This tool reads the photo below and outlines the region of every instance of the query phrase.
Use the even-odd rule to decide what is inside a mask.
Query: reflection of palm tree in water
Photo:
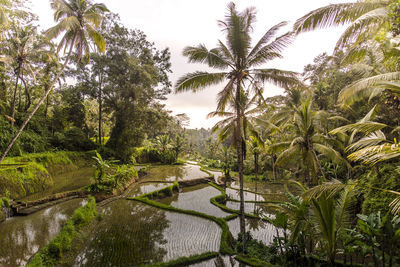
[[[106,210],[102,220],[96,227],[93,239],[89,241],[86,247],[78,257],[82,262],[76,262],[77,265],[95,266],[106,265],[114,265],[127,266],[149,264],[162,261],[167,252],[161,245],[167,243],[163,236],[163,231],[168,228],[169,224],[164,211],[132,201],[122,200],[117,200],[109,205]]]

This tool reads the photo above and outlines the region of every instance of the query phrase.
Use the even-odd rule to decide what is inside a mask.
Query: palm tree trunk
[[[242,237],[243,247],[243,253],[247,254],[246,245],[245,217],[244,202],[243,179],[243,157],[242,144],[241,117],[240,96],[241,90],[240,83],[240,79],[237,79],[236,98],[235,96],[237,119],[236,139],[237,145],[238,167],[239,176],[240,190],[240,233]]]
[[[44,114],[45,120],[47,120],[48,109],[49,103],[49,95],[47,95],[46,98],[46,102]]]
[[[31,98],[29,90],[27,85],[24,79],[23,74],[24,73],[21,73],[21,77],[20,78],[22,82],[24,85],[26,98],[25,101],[26,101],[25,103],[24,112],[26,112],[29,108],[31,105]]]
[[[104,75],[100,74],[99,83],[99,92],[98,96],[99,108],[99,134],[98,132],[99,139],[99,143],[100,145],[104,144],[102,142],[102,88],[103,76]]]
[[[271,160],[272,158],[272,166],[273,178],[276,183],[276,176],[275,163],[275,159],[274,157],[276,156],[272,155]]]
[[[62,67],[58,73],[56,77],[46,90],[44,95],[43,96],[28,116],[16,134],[11,141],[6,149],[3,153],[0,158],[0,163],[2,162],[16,141],[19,137],[26,126],[30,120],[47,97],[54,85],[58,80],[69,61],[72,53],[74,42],[75,44],[76,37],[76,33],[71,43],[70,49],[66,59]]]
[[[257,153],[254,154],[255,162],[255,191],[257,194],[257,188],[258,172],[258,157]]]
[[[17,91],[19,79],[20,74],[20,70],[21,66],[19,66],[18,69],[18,71],[16,75],[16,79],[15,86],[13,94],[12,104],[11,111],[11,119],[12,117],[11,123],[11,127],[15,126],[14,125],[15,108],[16,98]]]

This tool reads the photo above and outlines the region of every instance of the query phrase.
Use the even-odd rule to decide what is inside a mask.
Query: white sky
[[[217,20],[223,20],[226,13],[228,0],[98,0],[106,5],[111,11],[120,15],[122,23],[129,28],[142,30],[147,36],[149,41],[153,41],[160,50],[169,46],[171,53],[172,73],[169,78],[174,84],[179,77],[188,72],[206,69],[201,65],[187,63],[187,59],[180,54],[185,46],[193,46],[203,43],[209,48],[215,47],[218,39],[225,41],[224,36],[217,24]],[[253,41],[256,42],[269,28],[282,21],[294,22],[298,18],[312,10],[332,3],[347,2],[355,2],[348,0],[337,1],[333,0],[282,0],[278,1],[264,0],[237,0],[235,1],[238,11],[253,5],[257,10],[257,18],[253,35]],[[330,28],[325,30],[320,30],[298,36],[294,43],[283,52],[283,59],[273,61],[265,66],[287,70],[302,72],[304,66],[312,61],[314,57],[324,52],[331,53],[337,40],[344,28]],[[195,94],[193,93],[171,94],[165,102],[167,109],[172,110],[173,114],[186,113],[190,118],[190,128],[212,127],[219,118],[206,120],[206,115],[216,108],[216,93],[223,88],[223,83],[221,86],[211,87]],[[46,29],[54,25],[53,14],[49,4],[49,0],[31,0],[33,13],[38,14],[41,28]],[[282,93],[282,90],[271,85],[265,85],[266,96],[272,96]]]

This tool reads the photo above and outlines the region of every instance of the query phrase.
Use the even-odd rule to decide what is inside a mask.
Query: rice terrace
[[[275,1],[149,0],[145,1],[99,0],[0,0],[0,267],[95,266],[190,266],[205,267],[238,266],[292,267],[400,266],[400,146],[398,142],[400,130],[400,0],[293,0]]]

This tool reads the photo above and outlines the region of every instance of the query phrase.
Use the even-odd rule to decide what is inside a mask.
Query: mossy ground
[[[17,157],[7,157],[0,166],[0,195],[4,195],[6,188],[11,199],[18,199],[43,190],[52,186],[54,182],[52,176],[56,174],[78,168],[79,166],[91,164],[91,159],[92,153],[88,152],[67,152],[62,151],[58,152],[53,152],[35,153]]]

